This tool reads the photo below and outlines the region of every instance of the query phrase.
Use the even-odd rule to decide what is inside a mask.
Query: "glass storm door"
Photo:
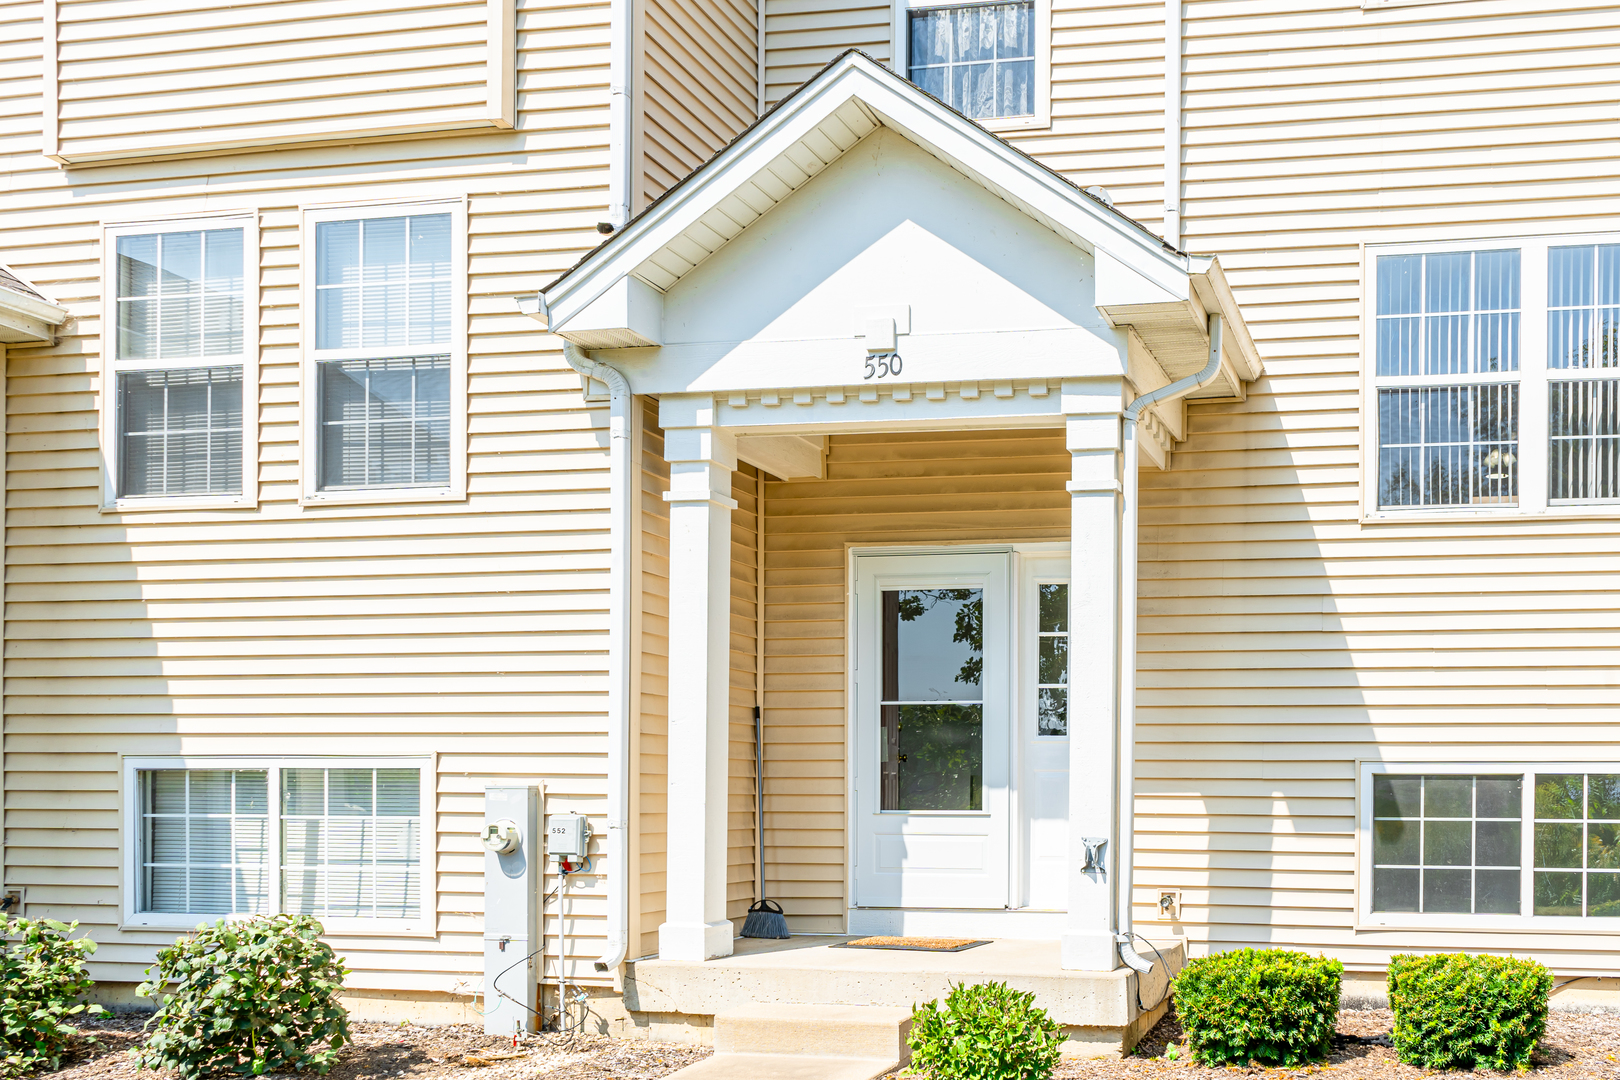
[[[855,906],[863,907],[1004,908],[1008,902],[1009,619],[1008,600],[1009,555],[1004,552],[856,557],[855,650]]]

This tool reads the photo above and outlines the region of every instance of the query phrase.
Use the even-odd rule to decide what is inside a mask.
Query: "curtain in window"
[[[1033,114],[1034,110],[1034,4],[1028,2],[924,9],[911,12],[909,27],[909,79],[921,88],[975,120]]]

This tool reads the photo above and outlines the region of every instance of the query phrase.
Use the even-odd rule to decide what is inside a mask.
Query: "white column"
[[[731,515],[737,504],[731,497],[731,477],[737,463],[734,437],[714,427],[714,398],[706,395],[667,395],[660,401],[660,423],[665,433],[665,456],[670,468],[670,538],[666,920],[659,928],[660,958],[697,962],[733,952],[733,925],[726,919]]]
[[[1071,530],[1069,747],[1069,910],[1061,947],[1061,964],[1068,969],[1107,971],[1119,966],[1113,937],[1116,921],[1112,877],[1117,845],[1118,629],[1119,602],[1120,438],[1123,389],[1120,379],[1066,380],[1062,387],[1067,446],[1071,454]],[[1085,870],[1087,840],[1104,839],[1099,869]]]

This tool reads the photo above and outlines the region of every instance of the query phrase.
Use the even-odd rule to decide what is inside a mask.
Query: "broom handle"
[[[762,708],[755,706],[756,776],[756,901],[763,900],[763,882],[764,878],[763,859],[763,761]]]

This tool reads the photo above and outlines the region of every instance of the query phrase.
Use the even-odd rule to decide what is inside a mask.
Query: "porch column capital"
[[[1071,458],[1071,475],[1066,487],[1071,496],[1069,763],[1069,911],[1060,949],[1063,968],[1108,971],[1119,965],[1113,939],[1116,920],[1112,895],[1117,846],[1118,596],[1121,505],[1121,415],[1125,404],[1121,379],[1065,381],[1063,388],[1065,439]],[[1094,869],[1086,869],[1088,846],[1095,855]]]
[[[737,504],[731,497],[731,479],[737,463],[735,437],[714,426],[714,399],[707,395],[667,395],[659,405],[669,472],[669,627],[666,921],[659,926],[660,958],[697,962],[732,953],[734,927],[726,918],[729,706],[731,513]]]

